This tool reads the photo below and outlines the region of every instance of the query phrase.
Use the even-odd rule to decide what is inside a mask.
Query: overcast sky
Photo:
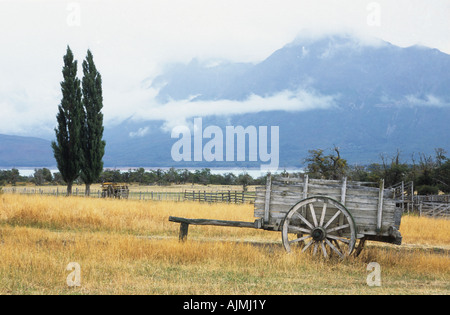
[[[104,99],[106,124],[111,124],[155,105],[154,97],[155,91],[147,89],[143,81],[152,79],[170,62],[189,62],[194,56],[202,60],[217,59],[246,62],[259,62],[276,50],[295,39],[298,35],[315,37],[326,33],[347,32],[364,38],[375,37],[400,46],[423,45],[436,48],[450,55],[450,0],[396,0],[376,1],[354,0],[165,0],[97,0],[75,1],[49,0],[0,0],[0,134],[32,135],[51,138],[56,121],[55,117],[61,97],[60,87],[62,60],[67,44],[71,47],[80,66],[88,48],[93,52],[96,64],[103,77]],[[151,111],[164,117],[164,111]]]

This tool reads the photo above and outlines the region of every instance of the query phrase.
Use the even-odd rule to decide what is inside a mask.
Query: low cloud
[[[445,107],[450,106],[450,103],[443,100],[433,95],[429,94],[430,95],[427,95],[423,98],[418,97],[414,95],[409,95],[405,97],[406,100],[409,105],[416,106],[437,107]]]
[[[130,132],[129,135],[130,138],[136,138],[143,137],[149,133],[150,129],[149,127],[144,127],[146,128],[141,128],[136,132]]]
[[[336,107],[338,96],[334,95],[322,95],[314,92],[303,90],[293,91],[284,91],[268,97],[264,97],[257,95],[252,95],[243,101],[229,100],[225,99],[221,100],[203,101],[191,101],[191,98],[180,101],[170,101],[164,104],[155,103],[140,107],[133,117],[135,121],[158,120],[162,120],[166,122],[164,127],[167,131],[178,125],[186,125],[186,120],[193,117],[218,116],[224,116],[242,114],[248,114],[269,111],[303,111],[317,109],[326,109]]]

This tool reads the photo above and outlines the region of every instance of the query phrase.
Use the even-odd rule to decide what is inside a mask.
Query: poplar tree
[[[63,179],[67,184],[67,194],[69,197],[72,193],[72,187],[75,180],[79,177],[81,166],[80,159],[82,152],[81,150],[80,133],[83,120],[83,113],[81,99],[81,92],[80,81],[77,77],[77,63],[69,46],[68,45],[66,55],[63,57],[64,63],[62,72],[64,80],[61,83],[62,99],[58,108],[57,121],[58,125],[55,129],[56,137],[56,141],[52,141],[52,146],[57,165]]]
[[[100,175],[103,170],[103,159],[106,143],[102,140],[104,131],[102,110],[103,106],[102,85],[102,79],[100,73],[98,72],[94,63],[92,53],[88,49],[86,58],[82,65],[83,69],[82,90],[83,98],[82,98],[84,121],[81,132],[82,156],[81,178],[84,182],[86,186],[86,195],[90,196],[90,186],[99,179]]]

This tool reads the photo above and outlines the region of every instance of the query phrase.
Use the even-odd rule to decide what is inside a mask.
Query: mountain
[[[408,95],[418,102],[428,103],[427,95],[442,96],[447,105],[450,101],[449,85],[450,81],[450,56],[435,49],[417,46],[402,48],[380,41],[372,45],[366,44],[350,36],[328,36],[315,41],[298,39],[275,52],[265,60],[255,65],[225,63],[212,67],[194,60],[189,65],[176,65],[154,80],[155,87],[165,84],[160,90],[157,98],[162,101],[187,99],[194,94],[198,96],[193,100],[222,99],[244,100],[251,95],[269,96],[285,90],[295,90],[299,88],[308,88],[327,95],[341,95],[340,105],[376,105],[377,103],[402,105],[408,105]]]
[[[400,149],[402,160],[410,160],[412,153],[433,154],[436,147],[450,151],[450,56],[436,49],[419,46],[402,48],[380,40],[368,43],[347,35],[335,35],[312,39],[299,38],[257,63],[237,63],[226,61],[203,61],[196,59],[187,64],[172,64],[146,86],[158,92],[155,99],[160,110],[164,109],[167,117],[149,120],[135,115],[117,125],[105,127],[106,152],[105,167],[259,167],[261,162],[249,162],[248,155],[245,162],[174,162],[170,151],[177,139],[172,139],[169,126],[173,125],[172,117],[175,112],[185,113],[186,121],[192,125],[194,117],[203,116],[203,127],[218,126],[225,134],[226,126],[279,126],[279,138],[280,168],[301,167],[310,149],[330,149],[338,145],[342,156],[351,163],[367,164],[381,161],[380,154],[393,155]],[[26,139],[9,139],[9,144],[0,136],[0,164],[17,165],[21,163],[33,166],[45,165],[53,159],[49,142]],[[149,110],[154,110],[155,104],[149,105]]]
[[[317,39],[298,39],[275,52],[263,61],[255,64],[220,61],[215,64],[194,59],[188,64],[174,64],[153,81],[152,88],[158,89],[157,100],[162,104],[185,101],[184,107],[204,101],[208,105],[223,100],[242,102],[242,111],[208,117],[209,123],[220,127],[224,130],[227,125],[240,126],[280,126],[280,167],[301,166],[310,149],[340,147],[342,155],[352,163],[364,163],[379,162],[381,154],[394,155],[399,149],[404,159],[409,160],[412,154],[424,153],[433,154],[435,148],[443,148],[450,152],[450,56],[435,49],[418,46],[402,48],[380,40],[365,43],[350,36],[328,36]],[[265,103],[261,101],[260,112],[246,112],[246,101],[257,95],[264,100],[287,92],[289,99],[303,94],[332,99],[331,105],[324,108],[301,110],[283,110],[283,98],[280,102],[280,110],[263,108]],[[161,133],[157,135],[161,122],[143,122],[140,128],[152,126],[153,134],[138,139],[149,148],[139,147],[150,154],[166,154],[156,161],[170,161],[170,148],[174,141],[168,134]],[[136,140],[128,139],[127,145],[131,146]],[[235,163],[235,165],[249,165],[249,163]],[[153,142],[155,150],[150,149]],[[142,152],[141,159],[147,155]],[[178,165],[193,165],[188,163]]]
[[[51,147],[51,142],[43,139],[36,138],[4,135],[0,135],[0,166],[5,168],[20,167],[51,167],[56,165]]]

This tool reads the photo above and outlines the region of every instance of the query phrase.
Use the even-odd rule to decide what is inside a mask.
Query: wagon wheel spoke
[[[320,242],[322,250],[324,257],[324,258],[328,258],[327,250],[326,249],[325,244],[322,240],[322,242]]]
[[[322,227],[324,223],[327,207],[327,203],[324,203],[321,216],[319,226]]]
[[[314,242],[314,246],[313,255],[316,255],[317,253],[317,251],[319,243],[318,242]]]
[[[310,203],[309,206],[312,218],[313,218],[314,227],[317,227],[318,225],[317,218],[316,216],[314,207],[312,203]]]
[[[328,239],[325,239],[326,244],[336,253],[338,254],[340,258],[343,258],[344,256],[339,250],[339,249],[332,244]],[[339,246],[338,243],[337,246]]]
[[[316,227],[314,226],[304,217],[298,212],[295,212],[295,215],[301,219],[306,225],[312,229],[313,229]]]
[[[336,241],[338,241],[348,244],[350,244],[350,240],[337,236],[328,234],[327,237],[327,238],[332,239]]]
[[[340,215],[339,211],[337,212],[336,212],[334,216],[328,221],[324,227],[325,229],[332,223],[333,223],[336,218]]]
[[[312,235],[308,235],[301,237],[294,240],[288,242],[291,244],[298,242],[304,241],[312,237],[310,236]]]
[[[311,230],[307,229],[292,225],[290,225],[288,226],[288,230],[289,232],[300,233],[298,232],[310,234],[311,232]]]
[[[344,224],[346,225],[339,226],[326,230],[327,233],[329,233],[337,231],[350,227],[350,225],[348,224]]]
[[[307,244],[302,250],[302,252],[305,252],[314,242],[314,240],[312,240],[308,243]]]
[[[341,248],[338,241],[337,240],[333,240],[332,238],[331,243],[335,245],[338,250],[341,251]]]
[[[348,238],[342,235],[343,233],[347,234],[350,228],[350,224],[345,216],[344,216],[342,221],[335,223],[338,224],[342,224],[326,230],[327,235],[325,241],[332,251],[332,252],[337,254],[340,258],[344,258],[344,253],[350,253],[352,250],[352,242],[351,238],[352,237]],[[331,234],[333,233],[337,233],[339,235]],[[342,249],[341,247],[342,244]]]

